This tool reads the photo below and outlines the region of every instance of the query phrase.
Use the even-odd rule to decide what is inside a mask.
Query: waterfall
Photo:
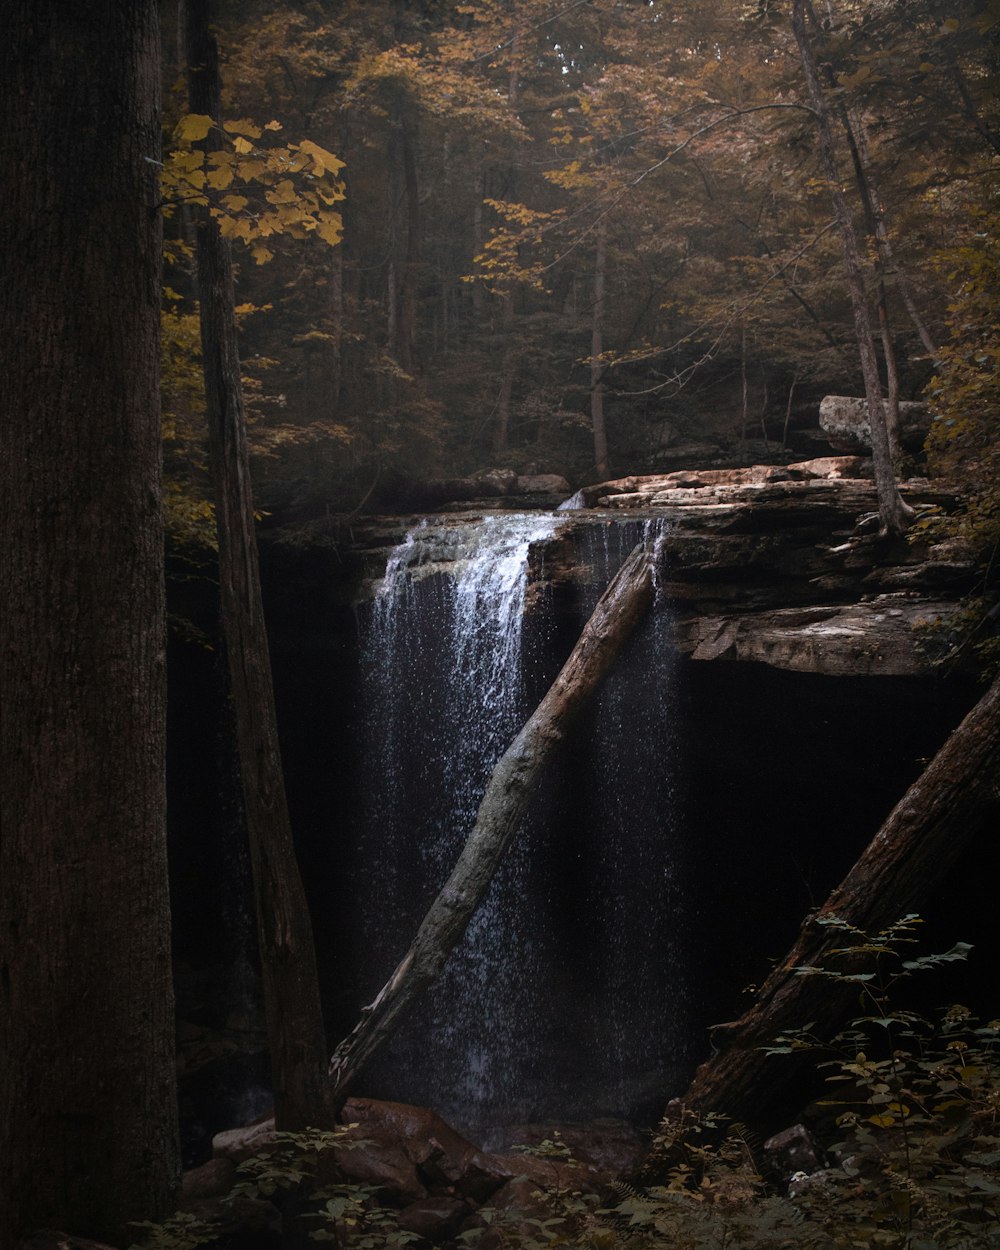
[[[537,803],[443,976],[364,1084],[370,1093],[430,1104],[457,1125],[481,1136],[504,1124],[556,1115],[622,1114],[662,1095],[665,1067],[679,1060],[671,1018],[679,983],[671,926],[664,919],[677,914],[676,856],[670,844],[672,821],[669,714],[670,650],[657,629],[648,629],[634,640],[631,659],[607,684],[587,725]],[[440,518],[419,524],[391,554],[384,578],[362,623],[364,654],[358,904],[367,1001],[395,965],[464,843],[492,768],[558,670],[565,635],[578,633],[602,590],[640,534],[635,524],[595,525],[581,543],[580,566],[591,571],[560,612],[538,571],[545,546],[567,522],[565,516],[500,514],[471,521]]]

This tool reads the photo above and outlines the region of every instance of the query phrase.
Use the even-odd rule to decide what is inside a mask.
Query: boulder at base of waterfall
[[[515,483],[513,493],[517,495],[555,495],[563,499],[569,495],[570,489],[568,481],[559,474],[535,474],[518,476]]]
[[[824,1153],[813,1136],[803,1124],[795,1124],[768,1139],[764,1144],[763,1149],[771,1168],[777,1176],[787,1180],[797,1173],[814,1173],[820,1168]]]
[[[428,1197],[413,1203],[401,1210],[398,1217],[400,1227],[438,1245],[444,1240],[452,1238],[463,1223],[470,1216],[472,1209],[468,1203],[457,1197],[442,1195]]]
[[[539,1124],[518,1125],[504,1132],[504,1140],[512,1144],[531,1147],[538,1146],[545,1141],[557,1141],[568,1148],[573,1159],[597,1169],[603,1179],[610,1179],[635,1170],[646,1151],[646,1143],[641,1133],[631,1124],[626,1121],[608,1117],[583,1123]]]
[[[44,1229],[36,1231],[20,1241],[16,1250],[113,1250],[104,1243],[78,1237],[60,1231]]]
[[[819,423],[827,439],[836,450],[852,453],[871,449],[871,432],[866,399],[841,396],[825,396],[820,404]],[[900,417],[900,436],[903,447],[912,451],[920,451],[931,426],[931,416],[927,403],[903,401],[899,403]]]
[[[260,1152],[274,1142],[276,1132],[273,1114],[254,1121],[250,1124],[216,1134],[212,1140],[213,1157],[229,1159],[232,1163],[237,1164]]]
[[[228,1194],[235,1180],[236,1168],[232,1158],[222,1156],[211,1159],[198,1167],[185,1171],[182,1177],[181,1196],[183,1201],[217,1197]]]

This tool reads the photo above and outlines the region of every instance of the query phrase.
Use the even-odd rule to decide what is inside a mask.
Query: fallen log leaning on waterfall
[[[776,1128],[798,1109],[792,1100],[801,1097],[804,1066],[816,1061],[791,1055],[771,1056],[761,1050],[783,1032],[812,1024],[811,1033],[833,1035],[857,1005],[857,986],[822,977],[797,975],[800,969],[821,965],[831,949],[843,945],[843,934],[816,921],[833,915],[868,933],[877,933],[905,915],[923,910],[942,876],[978,836],[996,828],[1000,794],[1000,677],[949,737],[918,780],[908,790],[846,877],[818,911],[808,915],[791,950],[769,975],[752,1007],[737,1021],[717,1026],[711,1034],[716,1051],[698,1070],[680,1104],[693,1109],[717,1111],[762,1130]]]
[[[409,1007],[439,975],[449,955],[463,935],[496,872],[506,848],[518,828],[545,768],[580,710],[602,682],[621,649],[648,608],[653,596],[653,553],[651,544],[637,544],[599,601],[572,652],[546,695],[495,767],[478,810],[476,821],[450,877],[427,912],[407,953],[350,1034],[338,1046],[330,1062],[333,1101],[338,1106],[377,1050],[392,1036]]]

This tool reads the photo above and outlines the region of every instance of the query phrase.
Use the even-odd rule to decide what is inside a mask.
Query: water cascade
[[[683,955],[680,943],[683,862],[675,844],[674,737],[670,713],[671,647],[662,605],[633,641],[542,794],[445,974],[366,1080],[366,1092],[432,1105],[457,1125],[482,1137],[519,1121],[654,1112],[674,1070],[682,1064],[686,1029]],[[563,516],[499,514],[471,521],[443,517],[422,523],[393,551],[375,600],[362,611],[362,746],[356,930],[360,932],[363,975],[358,991],[367,1001],[391,971],[464,843],[494,764],[544,692],[604,587],[641,533],[641,522],[584,526],[572,552],[574,574],[557,589],[545,569],[546,554],[567,522]]]

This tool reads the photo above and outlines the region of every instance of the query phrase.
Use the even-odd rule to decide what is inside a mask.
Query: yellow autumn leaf
[[[174,130],[174,139],[179,142],[194,142],[204,139],[213,125],[212,117],[205,115],[191,113],[184,116],[179,120]]]
[[[265,124],[264,129],[270,131],[279,131],[283,128],[281,123],[276,120],[272,120]]]
[[[344,167],[344,162],[328,151],[312,141],[307,139],[298,144],[298,150],[310,157],[314,161],[314,173],[321,174],[328,171],[335,174]]]
[[[322,240],[331,246],[339,244],[341,240],[343,231],[343,224],[341,216],[335,213],[328,213],[317,217],[315,232]]]
[[[247,244],[250,240],[253,233],[252,224],[244,218],[237,218],[222,214],[218,209],[213,214],[217,219],[222,237],[229,239],[238,238]]]
[[[215,189],[221,190],[229,186],[233,180],[233,172],[231,168],[226,166],[222,166],[211,170],[207,177],[208,185]]]
[[[237,166],[236,173],[244,183],[250,183],[258,179],[265,170],[265,166],[264,162],[258,159],[240,161]]]
[[[251,253],[255,261],[258,265],[262,265],[273,259],[273,253],[266,247],[262,245],[256,245],[251,249]]]
[[[223,122],[224,129],[231,134],[246,136],[249,138],[256,139],[262,137],[262,130],[247,119],[237,119]]]
[[[265,197],[269,203],[277,205],[294,203],[296,199],[295,187],[291,180],[285,179],[280,182],[273,188],[266,193]]]
[[[178,151],[170,155],[168,162],[169,167],[183,174],[199,168],[203,165],[205,158],[204,152],[198,151]]]
[[[234,141],[233,145],[236,152],[242,155],[246,155],[254,151],[253,145],[246,139],[242,137],[237,137]]]
[[[230,195],[223,198],[222,203],[225,208],[234,213],[240,213],[246,208],[249,202],[246,197],[238,195]]]

